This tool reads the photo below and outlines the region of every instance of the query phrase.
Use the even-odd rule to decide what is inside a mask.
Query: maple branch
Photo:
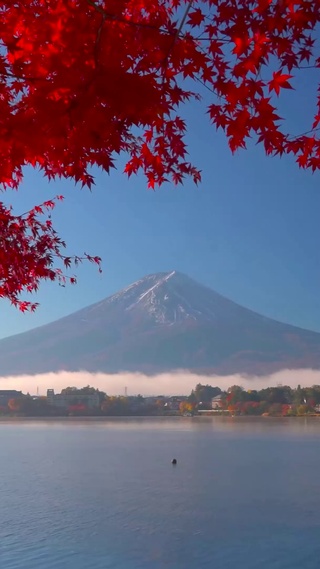
[[[187,17],[192,5],[193,1],[194,0],[189,0],[189,2],[182,18],[180,24],[175,33],[171,44],[169,47],[168,51],[163,61],[162,87],[164,87],[165,81],[165,73],[167,69],[170,55],[178,37],[179,37]]]
[[[295,67],[298,69],[316,69],[320,70],[320,69],[319,65],[316,65],[304,66],[299,65]]]
[[[0,76],[7,77],[11,79],[14,79],[24,81],[28,80],[29,81],[46,81],[46,79],[42,77],[29,77],[20,75],[15,73],[15,74],[8,72],[1,71],[0,74]]]
[[[102,13],[102,16],[100,25],[97,32],[95,44],[94,49],[94,58],[96,66],[97,68],[98,66],[98,52],[101,35],[104,23],[105,23],[107,16],[105,13]],[[91,3],[90,0],[88,0],[89,2],[90,3]]]
[[[218,94],[218,92],[213,89],[214,88],[208,86],[204,81],[199,78],[200,77],[195,76],[194,79],[198,82],[204,87],[211,93],[213,93],[220,101],[222,97]]]
[[[87,0],[87,3],[93,7],[95,8],[95,10],[103,14],[105,14],[105,10],[100,6],[96,4],[93,0]]]
[[[316,127],[318,128],[311,129],[300,134],[296,135],[294,135],[287,137],[287,140],[290,141],[296,140],[300,138],[309,134],[314,133],[320,131],[320,127]]]
[[[106,19],[114,20],[125,24],[130,25],[137,27],[141,27],[149,29],[157,30],[170,36],[175,35],[162,28],[160,28],[154,25],[143,22],[138,22],[124,18],[122,18],[117,15],[112,14],[108,12],[98,5],[92,0],[87,0],[87,3],[92,6],[95,10],[104,15]]]
[[[55,205],[55,202],[62,201],[65,199],[62,195],[56,195],[53,199],[49,200],[47,200],[36,206],[37,210],[38,210],[37,213],[41,213],[39,209],[43,210],[44,214],[44,210],[48,211],[53,209]],[[17,216],[16,217],[15,215],[16,219],[21,219],[24,217],[28,216],[35,208],[34,207]]]
[[[184,14],[181,21],[178,29],[175,36],[175,41],[180,34],[184,25],[189,12],[192,6],[193,2],[193,0],[189,0],[189,2],[187,6]]]
[[[201,34],[198,36],[192,38],[196,40],[196,41],[200,40],[201,41],[212,41],[212,37],[202,37],[202,34]],[[231,43],[230,39],[218,38],[217,37],[217,41],[220,43],[230,44]]]

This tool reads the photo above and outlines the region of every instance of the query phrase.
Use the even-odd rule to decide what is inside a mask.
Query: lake
[[[320,419],[225,418],[163,419],[52,422],[32,421],[0,424],[0,567],[4,569],[195,569],[202,568],[317,569],[320,561]],[[173,457],[178,459],[177,467],[170,464]]]

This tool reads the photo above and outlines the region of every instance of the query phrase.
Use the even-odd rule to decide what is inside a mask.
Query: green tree
[[[197,402],[198,403],[202,402],[203,403],[207,403],[211,402],[211,399],[216,396],[222,393],[221,389],[218,387],[214,387],[210,385],[203,385],[199,383],[198,385],[197,383],[195,390],[193,391],[191,395]]]
[[[90,396],[96,394],[98,394],[99,398],[99,402],[101,405],[102,401],[106,398],[106,393],[103,392],[89,385],[86,386],[81,388],[78,388],[73,386],[69,386],[61,390],[61,394],[69,396],[74,396],[74,398],[69,400],[72,403],[77,403],[78,399],[77,400],[77,395],[83,395]]]
[[[293,395],[292,389],[288,386],[279,386],[277,387],[272,387],[263,389],[259,392],[260,400],[262,401],[266,401],[270,404],[288,404],[292,403]]]

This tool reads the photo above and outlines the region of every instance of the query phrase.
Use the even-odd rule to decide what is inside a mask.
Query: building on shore
[[[220,394],[212,398],[211,403],[211,409],[214,411],[220,411],[224,406],[224,402],[223,398]]]
[[[13,390],[0,390],[0,406],[7,406],[9,400],[14,399],[21,398],[23,395],[21,391]]]
[[[95,409],[100,407],[100,401],[98,391],[91,394],[81,393],[80,389],[74,392],[55,394],[54,389],[47,389],[47,400],[49,404],[55,407],[62,409],[67,409],[71,406],[78,405],[84,405],[88,409]]]

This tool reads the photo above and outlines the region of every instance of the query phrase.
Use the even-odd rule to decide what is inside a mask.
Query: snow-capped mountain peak
[[[143,279],[136,282],[119,293],[110,298],[110,302],[120,302],[124,304],[124,310],[142,312],[157,324],[166,325],[172,325],[187,319],[195,320],[203,314],[203,311],[193,306],[194,302],[189,297],[190,291],[186,296],[183,291],[186,285],[190,287],[191,279],[175,271],[165,273],[161,273],[149,275]]]
[[[207,371],[211,373],[254,373],[259,375],[282,369],[307,368],[320,369],[320,334],[304,330],[266,318],[229,300],[207,287],[176,271],[148,275],[100,302],[44,326],[0,341],[0,366],[3,374],[9,375],[62,370],[81,370],[115,372],[126,371],[153,373],[179,369]]]
[[[134,312],[138,315],[152,321],[158,325],[171,325],[186,320],[211,320],[215,317],[213,307],[206,307],[204,296],[208,296],[208,289],[184,275],[174,270],[166,273],[151,274],[133,283],[107,299],[86,309],[93,313],[98,311],[103,312],[113,306],[127,313]],[[199,295],[199,286],[201,290]]]

